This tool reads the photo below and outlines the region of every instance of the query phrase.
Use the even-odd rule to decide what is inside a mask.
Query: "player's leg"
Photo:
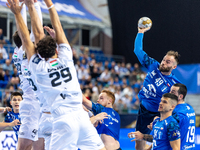
[[[61,149],[68,150],[77,150],[77,144],[79,133],[78,135],[79,128],[79,124],[78,126],[76,116],[79,115],[75,112],[77,111],[70,111],[70,109],[71,108],[62,107],[58,107],[54,112],[56,113],[52,113],[53,119],[53,126],[51,139],[50,146],[49,150],[57,150],[55,149],[63,150]],[[69,112],[66,112],[66,109],[69,110]]]
[[[31,150],[33,142],[38,140],[38,132],[37,134],[38,128],[39,112],[39,102],[34,100],[27,99],[25,93],[23,96],[23,100],[20,104],[20,108],[19,110],[21,121],[21,125],[19,130],[19,134],[17,150]]]
[[[148,126],[153,120],[155,116],[159,116],[159,113],[149,112],[151,111],[146,110],[146,109],[141,103],[139,110],[137,120],[136,127],[136,131],[139,131],[144,134],[148,134],[152,131],[151,130],[147,128],[147,124]],[[135,146],[136,150],[144,150],[146,145],[146,141],[138,141],[137,139]]]
[[[33,142],[32,150],[44,150],[45,145],[44,144],[44,138],[39,137],[38,140]]]
[[[105,150],[104,144],[103,143],[100,137],[97,132],[97,131],[93,125],[90,121],[88,114],[84,111],[80,111],[78,118],[78,123],[80,126],[79,135],[78,144],[77,146],[82,150],[82,149],[85,150]],[[88,138],[85,138],[86,137]]]
[[[52,131],[52,125],[53,119],[51,114],[49,113],[51,112],[46,113],[48,112],[44,112],[43,114],[42,112],[42,115],[40,119],[39,127],[39,131],[38,136],[41,134],[42,137],[44,137],[45,150],[49,150],[51,137]]]

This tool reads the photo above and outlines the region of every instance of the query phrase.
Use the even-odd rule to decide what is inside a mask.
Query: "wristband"
[[[48,10],[54,7],[54,4],[52,4],[48,9]]]

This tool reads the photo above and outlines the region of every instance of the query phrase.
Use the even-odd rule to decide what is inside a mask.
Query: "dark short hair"
[[[161,96],[165,98],[170,98],[171,100],[176,101],[177,104],[178,102],[178,97],[175,95],[171,93],[166,93]]]
[[[166,55],[173,56],[174,56],[175,61],[176,59],[177,64],[179,64],[180,55],[177,51],[173,51],[172,50],[168,51]]]
[[[56,51],[56,46],[57,48],[56,41],[56,40],[50,36],[46,36],[37,43],[36,51],[40,54],[41,57],[46,58],[50,58],[55,55]]]
[[[183,99],[184,99],[187,93],[187,88],[184,84],[178,83],[177,83],[172,86],[179,87],[178,94],[182,94],[183,95]]]
[[[23,99],[22,94],[19,92],[13,92],[11,95],[11,101],[13,97],[16,96],[21,96],[22,100]]]
[[[13,34],[12,38],[13,36],[13,40],[16,46],[19,48],[21,47],[22,43],[21,39],[18,33],[18,31],[17,31]]]

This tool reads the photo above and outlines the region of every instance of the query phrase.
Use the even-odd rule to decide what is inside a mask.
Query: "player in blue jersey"
[[[187,93],[187,89],[185,85],[183,84],[177,83],[172,86],[171,89],[170,93],[172,93],[178,96],[178,104],[174,110],[173,113],[173,117],[178,120],[181,131],[181,150],[187,150],[185,149],[195,150],[195,112],[193,108],[189,104],[185,103],[184,99]]]
[[[143,140],[153,142],[153,150],[172,150],[170,149],[176,150],[180,150],[180,129],[178,123],[174,117],[172,116],[172,112],[176,106],[178,102],[178,97],[175,95],[171,93],[166,93],[162,96],[158,111],[160,112],[160,118],[155,119],[153,122],[153,129],[151,133],[152,134],[143,134],[139,131],[129,133],[128,136],[134,135],[135,137],[135,139],[131,141]]]
[[[172,74],[172,70],[176,68],[179,62],[179,56],[178,52],[170,51],[168,51],[161,62],[161,63],[150,57],[143,50],[143,42],[142,42],[144,34],[149,28],[146,28],[142,29],[138,28],[138,32],[137,36],[135,40],[135,47],[134,51],[139,60],[142,65],[148,69],[148,73],[144,81],[143,86],[138,95],[139,98],[141,102],[138,114],[137,122],[136,127],[136,131],[140,131],[144,134],[149,134],[151,130],[147,128],[147,124],[148,126],[153,120],[155,116],[159,116],[158,109],[159,103],[161,98],[164,93],[166,93],[170,92],[170,89],[172,85],[176,83],[180,83],[180,81]],[[145,141],[136,141],[136,149],[138,150],[140,149],[144,149],[145,143]]]
[[[11,94],[11,99],[10,103],[12,107],[12,111],[8,111],[6,116],[4,120],[4,122],[9,123],[10,123],[17,119],[20,120],[19,115],[19,107],[20,103],[22,100],[22,94],[18,92],[15,92]],[[18,133],[20,126],[21,125],[17,125],[12,127],[16,135],[17,140],[18,138]]]
[[[102,115],[104,116],[101,118],[109,118],[103,120],[101,124],[100,122],[96,128],[99,134],[101,134],[101,138],[104,144],[106,149],[109,150],[115,149],[120,150],[119,138],[120,126],[120,117],[118,113],[113,109],[113,105],[115,101],[115,97],[113,93],[107,90],[103,90],[100,94],[96,104],[92,102],[85,97],[83,95],[83,105],[88,109],[93,111],[94,115],[96,115],[102,113]],[[98,120],[97,118],[96,122]],[[93,123],[96,121],[92,122]],[[105,112],[103,113],[101,112]]]

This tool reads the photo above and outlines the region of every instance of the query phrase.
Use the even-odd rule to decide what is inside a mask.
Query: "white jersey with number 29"
[[[37,84],[43,93],[44,98],[46,99],[49,106],[51,106],[51,112],[60,106],[63,106],[73,108],[82,107],[82,94],[79,83],[77,77],[76,69],[75,68],[72,57],[72,52],[71,47],[67,44],[60,44],[58,47],[58,58],[49,58],[47,61],[43,60],[37,55],[36,54],[32,56],[29,62],[29,67],[32,73],[35,74]]]

